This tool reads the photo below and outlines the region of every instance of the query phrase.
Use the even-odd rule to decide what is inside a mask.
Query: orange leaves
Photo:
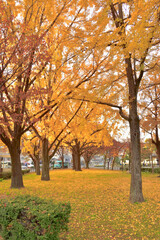
[[[141,204],[130,204],[128,201],[128,196],[130,180],[130,174],[125,172],[101,170],[91,169],[93,170],[82,170],[82,172],[77,172],[70,170],[54,170],[50,172],[51,180],[50,182],[40,181],[40,176],[37,176],[33,173],[24,175],[24,183],[26,187],[23,189],[14,190],[9,188],[9,180],[3,180],[0,184],[0,196],[12,197],[19,194],[29,194],[43,198],[51,199],[55,202],[63,201],[64,202],[70,202],[71,206],[71,214],[69,224],[69,230],[66,236],[62,236],[62,238],[66,237],[69,239],[81,240],[82,239],[106,239],[106,235],[108,239],[159,239],[159,206],[160,190],[159,188],[160,180],[157,175],[143,174],[143,184],[144,194],[147,200]]]

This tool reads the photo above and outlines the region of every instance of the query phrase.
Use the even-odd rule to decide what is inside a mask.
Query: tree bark
[[[39,157],[36,156],[35,169],[36,175],[40,175],[40,162]]]
[[[109,170],[109,169],[110,157],[108,160],[108,165],[107,169]]]
[[[49,162],[48,147],[48,140],[49,139],[45,138],[42,140],[42,173],[41,180],[48,181],[50,180],[49,169]]]
[[[157,156],[159,167],[160,165],[160,141],[159,144],[156,145],[157,152]]]
[[[20,157],[20,137],[19,139],[17,138],[18,139],[13,139],[13,140],[9,147],[8,146],[11,158],[12,169],[11,184],[11,188],[22,188],[24,187],[23,182],[21,166]]]
[[[103,168],[105,169],[106,168],[106,164],[107,156],[105,152],[104,157],[104,161]]]
[[[75,171],[83,171],[81,170],[81,166],[80,155],[81,157],[80,152],[80,144],[78,140],[76,138],[75,143],[75,147],[74,145],[75,149]]]
[[[89,164],[90,160],[86,159],[85,158],[86,169],[89,169]]]
[[[113,171],[115,161],[115,157],[114,156],[112,163],[112,167],[111,167]]]
[[[64,149],[65,148],[61,147],[62,154],[61,155],[62,165],[62,169],[64,169]]]
[[[132,120],[130,122],[130,126],[131,144],[131,177],[130,196],[130,201],[133,202],[143,202],[144,200],[142,192],[142,187],[141,168],[141,160],[140,141],[140,137],[139,124],[139,120],[138,116],[134,115],[136,116],[132,116]]]
[[[72,162],[73,164],[72,169],[75,170],[75,150],[73,145],[72,150]]]
[[[0,173],[2,173],[3,172],[2,163],[3,158],[0,158]]]

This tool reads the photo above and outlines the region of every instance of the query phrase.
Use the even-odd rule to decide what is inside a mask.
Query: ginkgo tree
[[[140,122],[138,112],[139,91],[142,82],[147,73],[148,69],[152,69],[155,67],[157,60],[154,56],[160,43],[159,39],[160,25],[160,9],[159,0],[154,0],[148,1],[144,0],[130,1],[116,1],[109,0],[107,1],[95,1],[91,3],[93,9],[87,17],[86,26],[86,32],[87,46],[94,46],[94,58],[92,58],[92,62],[96,67],[99,63],[105,72],[99,74],[95,82],[85,87],[86,95],[80,93],[79,98],[87,101],[109,106],[113,109],[118,109],[120,116],[128,121],[130,129],[131,147],[131,175],[130,198],[130,202],[143,202],[144,200],[142,189],[141,166],[140,137]],[[102,59],[105,55],[108,61],[104,63]],[[77,95],[72,97],[78,99]]]
[[[112,144],[111,129],[115,128],[114,127],[113,123],[109,125],[109,112],[106,110],[104,113],[104,108],[96,105],[97,104],[89,104],[85,102],[82,102],[83,104],[80,110],[71,123],[68,127],[68,130],[70,133],[64,141],[66,145],[71,149],[72,155],[73,169],[77,171],[81,171],[81,159],[80,161],[81,156],[84,156],[86,160],[86,164],[89,159],[89,157],[93,156],[95,149],[97,149],[100,145],[104,144],[108,145],[108,146]],[[73,102],[73,105],[70,105],[70,110],[72,113],[72,107],[74,108],[76,103]],[[90,151],[94,152],[90,155],[89,153]]]
[[[83,29],[78,26],[80,22],[84,22],[86,15],[86,5],[84,1],[68,0],[54,1],[54,5],[51,1],[43,1],[39,0],[31,1],[6,1],[0,0],[0,11],[3,12],[1,19],[1,62],[0,71],[1,83],[0,88],[1,99],[0,97],[1,115],[0,138],[5,143],[9,150],[12,161],[12,174],[11,187],[16,188],[23,187],[20,159],[20,151],[21,136],[43,117],[52,110],[52,115],[59,105],[83,84],[85,84],[96,72],[100,65],[95,66],[89,64],[90,56],[93,55],[92,49],[86,50],[84,38],[85,35]],[[52,81],[55,81],[54,87],[50,82],[46,88],[45,74],[51,75]],[[45,95],[51,94],[49,101],[46,105],[41,101]],[[35,105],[33,112],[31,105],[33,102]],[[41,86],[38,85],[41,80]],[[104,57],[103,62],[105,61],[106,57]],[[38,110],[36,111],[36,105]]]
[[[28,102],[35,99],[38,105],[42,96],[47,93],[45,87],[41,88],[38,88],[36,82],[40,77],[45,69],[50,69],[51,59],[53,62],[53,54],[56,62],[52,68],[56,68],[56,72],[58,75],[58,70],[62,64],[62,62],[58,63],[60,52],[58,48],[63,38],[63,42],[67,41],[67,35],[72,27],[72,23],[76,18],[80,11],[76,12],[76,8],[72,9],[72,4],[76,3],[76,1],[55,1],[53,5],[51,1],[42,1],[38,0],[34,1],[6,1],[0,0],[0,8],[1,16],[0,21],[1,27],[0,32],[1,40],[0,69],[0,119],[1,123],[0,128],[0,137],[3,142],[8,148],[11,156],[12,164],[12,173],[11,188],[18,188],[23,187],[23,183],[20,160],[21,144],[21,136],[36,122],[57,105],[57,102],[51,102],[49,107],[42,106],[41,110],[37,114],[34,110],[34,115],[29,114]],[[75,53],[71,51],[69,47],[64,50],[70,53],[63,60],[63,64],[72,59]],[[74,17],[70,19],[68,17],[69,14]],[[57,90],[57,95],[60,95],[60,90]]]

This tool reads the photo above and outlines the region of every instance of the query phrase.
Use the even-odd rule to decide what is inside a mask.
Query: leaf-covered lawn
[[[140,239],[144,240],[149,239],[156,240],[160,239],[160,178],[155,173],[155,175],[144,173],[143,176],[143,191],[146,202],[140,204],[132,204],[128,202],[129,196],[130,174],[125,172],[101,170],[84,170],[81,172],[77,172],[70,170],[55,170],[50,172],[51,181],[46,182],[40,180],[40,176],[37,176],[33,173],[24,176],[24,182],[25,188],[20,190],[10,189],[10,180],[7,180],[0,182],[0,193],[1,197],[11,197],[18,194],[30,194],[39,196],[43,198],[51,198],[54,202],[65,201],[70,202],[72,209],[69,226],[69,231],[67,235],[67,240],[80,240],[123,239]]]

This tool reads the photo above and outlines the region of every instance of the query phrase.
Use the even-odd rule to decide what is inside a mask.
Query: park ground
[[[61,236],[61,239],[74,240],[107,240],[111,239],[120,240],[118,239],[126,240],[130,239],[137,240],[137,239],[144,240],[151,239],[160,240],[160,177],[156,174],[144,173],[142,174],[143,182],[143,190],[145,202],[132,204],[129,201],[130,175],[128,172],[101,170],[84,170],[81,172],[76,172],[72,170],[64,169],[66,170],[54,170],[50,172],[51,181],[40,181],[40,176],[36,176],[35,173],[32,173],[24,175],[24,182],[25,188],[20,190],[16,189],[10,189],[10,180],[3,180],[0,184],[0,198],[13,197],[19,194],[29,194],[38,196],[42,198],[47,198],[51,199],[55,202],[63,201],[64,202],[70,202],[72,210],[71,212],[69,226],[69,231]]]

